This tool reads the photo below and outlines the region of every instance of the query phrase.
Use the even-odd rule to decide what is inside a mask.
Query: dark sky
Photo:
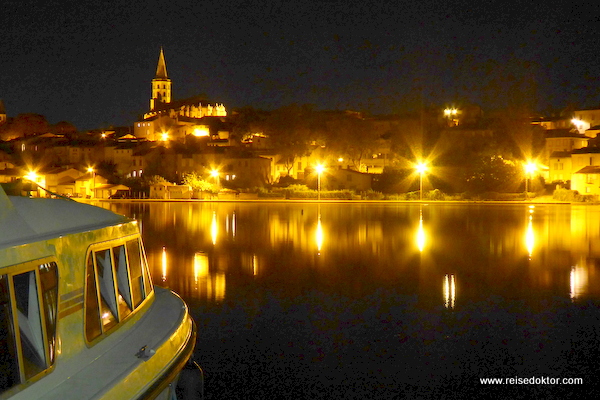
[[[600,3],[536,2],[507,0],[471,1],[311,1],[137,1],[4,1],[0,10],[0,93],[10,117],[25,112],[43,113],[51,124],[66,119],[82,130],[130,124],[149,107],[150,82],[154,75],[160,47],[164,47],[169,76],[172,80],[174,99],[206,94],[211,101],[224,103],[229,109],[249,105],[270,109],[292,103],[311,103],[322,109],[351,109],[387,114],[416,106],[422,94],[426,102],[440,104],[469,101],[491,109],[517,103],[533,104],[537,109],[562,108],[572,102],[578,107],[600,107]]]

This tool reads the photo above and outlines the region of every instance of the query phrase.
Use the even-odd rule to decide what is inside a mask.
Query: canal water
[[[140,220],[147,254],[155,284],[173,289],[187,301],[200,330],[195,358],[205,368],[208,399],[299,398],[459,398],[501,393],[511,396],[528,395],[556,395],[563,398],[575,393],[576,385],[482,385],[479,378],[582,378],[585,386],[595,385],[600,338],[600,208],[596,206],[507,204],[306,203],[165,202],[161,203],[101,203],[103,207]]]

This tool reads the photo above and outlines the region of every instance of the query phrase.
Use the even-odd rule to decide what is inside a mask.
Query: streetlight
[[[95,198],[95,170],[93,167],[89,167],[88,166],[87,171],[92,174],[92,194],[91,199]]]
[[[317,172],[318,182],[318,199],[320,202],[321,194],[321,174],[324,172],[325,168],[322,164],[317,164],[315,168],[316,172]]]
[[[423,176],[427,170],[427,164],[423,162],[421,162],[416,165],[416,169],[419,174],[420,178],[420,201],[424,200],[423,199]]]
[[[34,171],[30,171],[23,177],[26,179],[35,184],[36,191],[38,191],[38,178],[39,178],[38,174]],[[31,189],[26,192],[29,192],[29,196],[31,196],[31,192],[34,190],[31,187],[31,185],[29,185]]]
[[[528,198],[528,180],[532,178],[533,173],[536,171],[537,167],[535,163],[531,161],[524,165],[525,173],[525,197]]]

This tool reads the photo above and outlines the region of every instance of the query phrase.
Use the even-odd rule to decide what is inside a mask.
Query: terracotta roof
[[[600,174],[600,166],[587,166],[583,168],[574,173],[578,174]]]
[[[578,133],[578,131],[570,128],[565,128],[561,129],[550,129],[545,132],[546,139],[547,138],[556,138],[565,137],[584,138],[588,138],[588,137],[582,134]]]
[[[550,156],[550,158],[570,158],[571,156],[571,152],[563,151],[554,151]]]

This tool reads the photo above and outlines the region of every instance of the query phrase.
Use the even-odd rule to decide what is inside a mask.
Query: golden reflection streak
[[[321,220],[321,216],[319,213],[318,218],[316,233],[316,242],[318,253],[319,256],[320,254],[322,249],[323,239],[324,238]]]
[[[232,232],[232,236],[235,237],[236,235],[236,215],[235,210],[232,214],[231,227]]]
[[[456,283],[454,274],[446,274],[444,278],[443,291],[445,302],[445,307],[449,309],[454,309],[455,305],[456,295]]]
[[[225,273],[221,272],[222,273],[217,273],[215,277],[215,300],[220,301],[224,299],[225,295],[226,280]]]
[[[256,276],[258,275],[258,258],[256,254],[255,253],[252,257],[252,263],[253,275]]]
[[[162,280],[163,282],[166,281],[167,275],[167,256],[166,249],[163,245],[162,251],[162,255],[161,259],[162,263]]]
[[[194,255],[194,273],[195,283],[198,284],[198,280],[207,278],[209,273],[209,266],[208,255],[202,252],[196,252]]]
[[[529,258],[531,259],[534,247],[535,239],[533,227],[532,222],[532,215],[534,211],[534,206],[530,206],[529,212],[529,214],[530,212],[528,225],[525,237],[526,248],[527,248],[529,254]]]
[[[212,244],[215,245],[216,245],[218,233],[217,219],[216,215],[216,211],[213,211],[213,213],[211,225],[211,230]]]
[[[418,248],[420,252],[423,252],[425,246],[426,240],[426,236],[423,225],[423,220],[422,209],[420,209],[419,224],[419,225],[416,238]]]
[[[588,283],[587,268],[578,266],[577,265],[572,267],[570,274],[570,296],[571,300],[574,300],[582,295],[586,290]]]

